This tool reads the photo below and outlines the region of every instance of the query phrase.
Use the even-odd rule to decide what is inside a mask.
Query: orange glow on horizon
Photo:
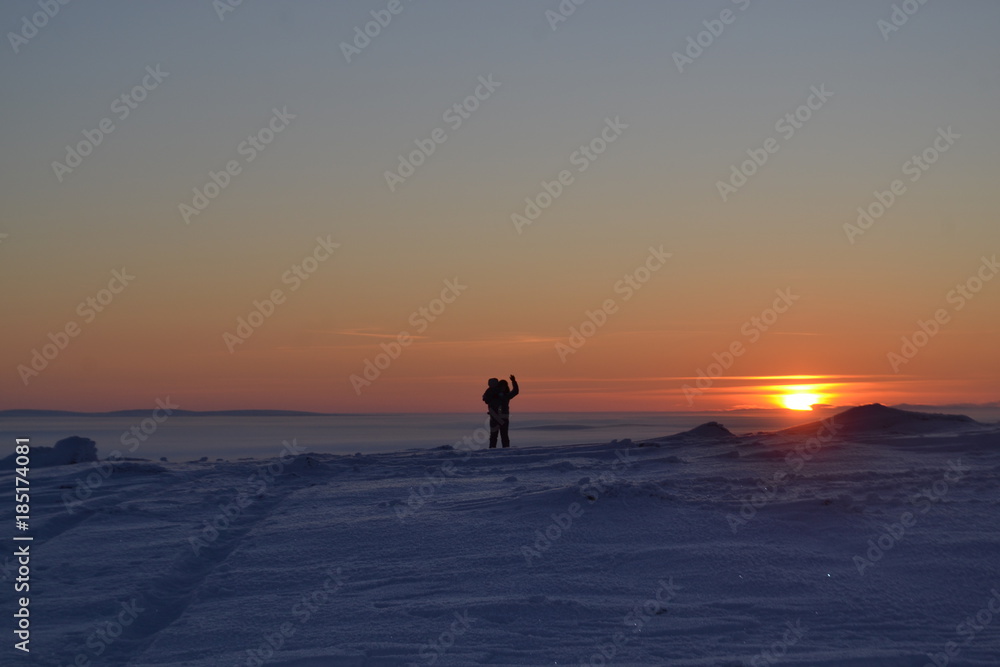
[[[792,385],[794,386],[776,387],[783,392],[776,397],[778,404],[790,410],[805,411],[812,411],[814,405],[829,402],[830,396],[823,391],[829,387],[825,385]]]

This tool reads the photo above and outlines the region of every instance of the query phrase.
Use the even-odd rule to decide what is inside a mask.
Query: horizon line
[[[310,410],[264,408],[229,408],[205,410],[177,409],[171,412],[190,416],[213,415],[220,416],[228,414],[243,416],[359,416],[432,414],[445,415],[449,414],[462,415],[479,414],[480,410],[428,412],[424,411],[319,412]],[[878,401],[870,403],[837,405],[827,404],[814,404],[814,408],[809,410],[793,410],[778,406],[744,407],[724,409],[688,410],[612,410],[606,411],[580,410],[532,410],[518,411],[518,414],[667,414],[730,414],[744,412],[771,412],[794,413],[823,412],[833,410],[843,410],[864,405],[877,405]],[[27,416],[31,413],[84,416],[103,416],[150,413],[151,409],[147,407],[93,411],[35,408],[11,408],[0,410],[0,417],[21,413]],[[1000,401],[970,404],[923,404],[897,403],[885,407],[894,407],[949,409],[1000,409]]]

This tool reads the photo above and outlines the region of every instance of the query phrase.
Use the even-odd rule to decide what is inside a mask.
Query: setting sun
[[[812,405],[821,401],[821,397],[817,394],[809,393],[796,393],[786,395],[782,397],[783,404],[786,408],[794,410],[812,410]]]
[[[794,384],[775,384],[759,387],[758,390],[765,394],[772,405],[790,410],[803,411],[812,411],[816,405],[825,406],[833,400],[837,400],[844,393],[846,385],[842,382],[830,381],[837,379],[831,376],[803,375],[789,375],[787,376],[770,376],[770,378],[782,380],[827,380],[823,382],[814,382]]]

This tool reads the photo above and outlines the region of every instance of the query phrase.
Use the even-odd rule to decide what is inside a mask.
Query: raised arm
[[[519,391],[519,387],[514,375],[512,374],[510,378],[512,385],[512,391],[508,398],[512,399],[514,397],[518,395]]]

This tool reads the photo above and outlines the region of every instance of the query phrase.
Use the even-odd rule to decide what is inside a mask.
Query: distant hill
[[[103,412],[84,412],[53,410],[13,409],[0,411],[0,418],[7,417],[32,417],[36,418],[55,417],[144,417],[149,416],[152,408],[122,410]],[[303,416],[321,416],[344,415],[349,413],[321,413],[302,411],[278,410],[236,410],[202,411],[181,410],[173,410],[174,415],[197,417],[217,417],[221,416],[244,417],[280,417]]]
[[[965,415],[929,413],[897,409],[876,403],[850,408],[833,416],[824,421],[835,423],[840,427],[837,431],[838,435],[870,433],[890,433],[913,434],[982,428],[986,426]],[[823,421],[817,421],[778,431],[779,434],[796,435],[814,434],[825,426]]]
[[[987,409],[1000,409],[1000,401],[991,401],[993,402],[952,404],[938,406],[921,404],[898,404],[893,407],[900,409],[914,411],[924,411],[940,409],[968,410]]]

